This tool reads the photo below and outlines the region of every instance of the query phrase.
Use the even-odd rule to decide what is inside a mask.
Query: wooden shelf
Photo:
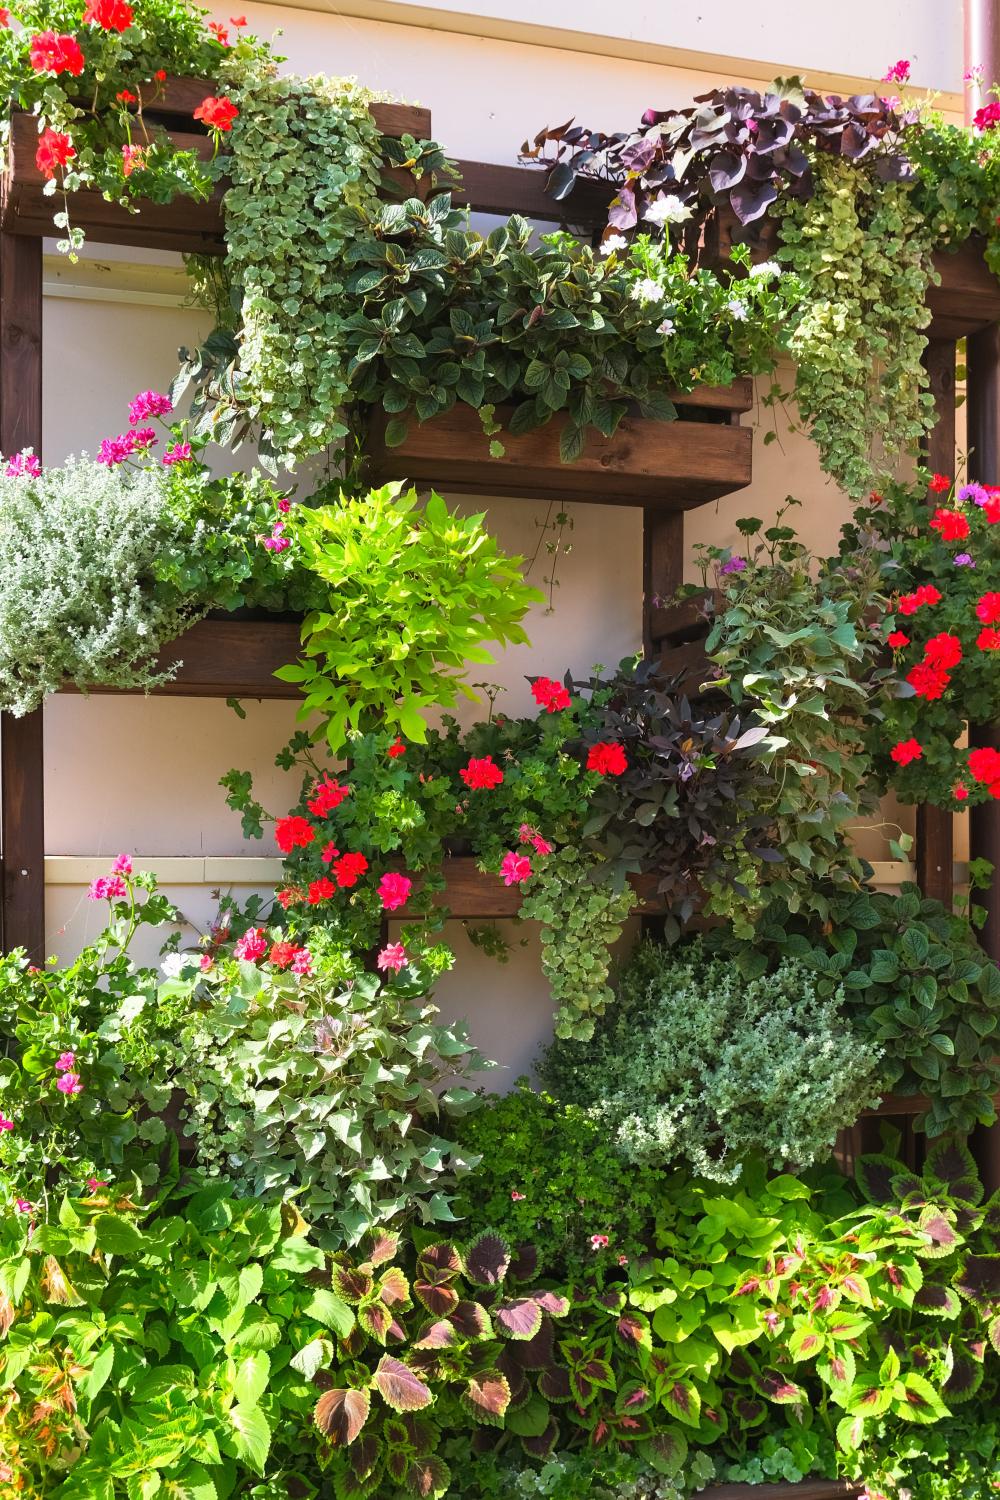
[[[446,858],[442,867],[445,880],[445,890],[435,895],[435,904],[447,907],[452,918],[467,920],[495,920],[516,918],[525,893],[516,886],[507,887],[499,876],[479,871],[475,857],[458,855]],[[642,902],[642,913],[655,914],[664,910],[663,903],[658,901],[655,892],[656,878],[647,876],[630,877],[630,883]],[[406,906],[391,914],[391,921],[421,919],[423,913]],[[419,890],[419,876],[415,882]]]
[[[611,439],[590,430],[580,457],[568,465],[559,460],[559,443],[567,418],[559,414],[543,427],[517,437],[503,431],[504,456],[492,459],[477,411],[462,404],[424,423],[412,423],[403,444],[391,448],[384,445],[385,415],[377,412],[369,433],[367,446],[369,474],[378,484],[395,478],[466,494],[642,506],[670,512],[694,508],[750,485],[752,474],[752,431],[736,425],[739,415],[752,405],[752,383],[741,379],[728,389],[713,388],[676,398],[684,414],[671,423],[626,416]],[[700,412],[711,420],[684,420]]]
[[[707,1487],[702,1493],[716,1500],[850,1500],[867,1492],[864,1486],[847,1480],[808,1480],[797,1483],[754,1484],[738,1483]]]
[[[161,650],[157,658],[158,669],[165,670],[179,660],[182,664],[173,680],[152,691],[157,695],[207,697],[244,697],[262,699],[299,699],[299,688],[272,676],[278,668],[296,661],[300,654],[300,626],[296,621],[230,618],[226,619],[203,619]],[[118,690],[97,685],[89,690],[95,694],[141,694],[141,689]],[[77,691],[71,685],[63,691]]]

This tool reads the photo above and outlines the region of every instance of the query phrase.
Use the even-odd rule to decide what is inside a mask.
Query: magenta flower
[[[108,1184],[108,1180],[104,1179],[98,1179],[92,1176],[86,1180],[86,1186],[91,1193],[95,1192],[98,1188]]]
[[[111,438],[106,438],[100,444],[96,458],[97,463],[111,467],[117,466],[125,462],[136,450],[137,445],[135,432],[126,432]]]
[[[95,901],[120,899],[127,895],[127,889],[123,880],[119,874],[95,879],[91,884],[88,890],[88,898]]]
[[[909,60],[901,59],[891,65],[881,81],[902,84],[909,82],[911,66]]]
[[[525,1201],[526,1195],[516,1190],[512,1190],[510,1196],[512,1202]]]
[[[144,451],[152,447],[158,442],[158,437],[154,428],[143,428],[138,430],[134,433],[135,449]]]
[[[303,946],[295,951],[291,966],[291,972],[300,977],[308,977],[312,972],[312,959],[309,950]]]
[[[984,506],[990,497],[986,489],[979,483],[973,482],[958,487],[957,496],[958,501],[972,500],[977,506]]]
[[[22,1198],[15,1199],[15,1206],[18,1212],[25,1213],[30,1213],[32,1210],[32,1205],[29,1201]]]
[[[720,566],[719,573],[725,575],[739,573],[745,570],[747,564],[745,559],[739,556],[734,556]]]
[[[37,478],[41,476],[41,463],[31,448],[25,448],[17,455],[9,459],[4,472],[7,477],[20,477]]]
[[[206,953],[201,955],[199,962],[199,967],[202,972],[206,972],[210,970],[214,967],[214,959],[211,955]]]
[[[71,1051],[67,1051],[60,1055],[54,1065],[55,1072],[64,1073],[70,1072],[75,1069],[76,1063],[75,1054]]]
[[[377,956],[376,962],[379,969],[384,972],[391,970],[396,973],[408,963],[408,957],[404,945],[397,943],[386,945]]]
[[[129,404],[129,424],[135,427],[139,422],[171,413],[173,409],[172,404],[167,396],[150,390],[137,394]]]
[[[112,874],[129,875],[133,873],[133,865],[131,856],[123,852],[117,856],[112,866]]]
[[[553,852],[553,845],[539,835],[536,835],[531,841],[536,853],[540,856],[545,856]]]
[[[288,549],[291,545],[291,540],[283,535],[284,522],[274,522],[271,536],[262,539],[262,544],[266,550],[279,553]]]
[[[280,513],[286,514],[291,510],[292,501],[286,497],[282,497],[277,502],[277,508]]]
[[[169,466],[190,460],[192,456],[191,444],[187,442],[177,442],[168,447],[162,457],[162,465]]]
[[[234,956],[239,959],[255,963],[261,961],[266,955],[269,949],[269,943],[263,928],[250,928],[234,945]]]
[[[592,1250],[597,1251],[607,1247],[609,1243],[609,1239],[607,1235],[603,1234],[595,1234],[590,1237],[590,1243]]]
[[[0,1131],[9,1131],[15,1129],[15,1121],[7,1119],[0,1111]]]
[[[508,887],[513,885],[522,883],[531,877],[532,871],[530,860],[512,851],[508,851],[502,860],[499,873]]]
[[[378,889],[378,893],[384,910],[391,911],[405,906],[409,898],[412,887],[412,880],[405,876],[394,872],[388,872],[382,876]]]
[[[56,1085],[57,1090],[67,1096],[74,1096],[83,1092],[83,1085],[79,1074],[72,1072],[67,1072],[58,1079]]]

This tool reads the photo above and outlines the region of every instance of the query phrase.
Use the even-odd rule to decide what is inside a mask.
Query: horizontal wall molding
[[[280,858],[244,856],[174,856],[133,854],[135,868],[152,872],[162,884],[211,887],[235,885],[276,885],[282,877],[283,862]],[[45,857],[45,885],[50,886],[72,886],[89,885],[92,880],[107,874],[114,855],[75,856],[51,855]],[[893,887],[916,879],[915,865],[908,861],[875,861],[873,884]],[[955,863],[954,878],[956,885],[967,884],[968,868],[966,863]]]

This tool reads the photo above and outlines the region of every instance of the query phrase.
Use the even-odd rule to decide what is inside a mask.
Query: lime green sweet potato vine
[[[494,659],[483,643],[522,644],[528,640],[520,624],[530,605],[543,597],[523,582],[520,558],[505,556],[484,528],[482,514],[466,517],[451,512],[435,492],[421,508],[415,489],[404,493],[398,483],[384,486],[357,500],[342,495],[338,504],[297,511],[294,525],[303,563],[329,586],[329,604],[307,615],[301,632],[306,660],[279,670],[278,677],[299,684],[305,696],[299,716],[323,715],[331,751],[342,749],[349,731],[389,728],[418,743],[426,739],[425,711],[454,704],[459,693],[476,698],[464,679],[466,663],[489,663]]]

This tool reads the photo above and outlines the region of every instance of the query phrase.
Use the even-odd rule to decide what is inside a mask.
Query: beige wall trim
[[[571,28],[432,8],[393,0],[297,0],[294,8],[342,16],[565,50],[704,72],[761,85],[797,70],[793,61],[746,58],[699,50],[575,30]],[[807,72],[809,85],[821,91],[844,94],[870,91],[879,80],[869,77],[798,68]],[[936,106],[944,112],[962,115],[964,98],[958,92],[940,91],[935,95]],[[260,0],[264,4],[288,9],[287,0]]]
[[[232,856],[192,856],[132,855],[135,867],[155,874],[162,884],[215,887],[234,885],[276,885],[282,877],[283,863],[279,858]],[[45,860],[45,884],[53,886],[89,885],[92,880],[107,874],[114,855],[101,856],[47,856]],[[892,887],[915,879],[915,867],[912,862],[884,861],[873,863],[875,885]],[[966,884],[968,876],[966,864],[961,863],[954,866],[954,878],[957,885]]]

